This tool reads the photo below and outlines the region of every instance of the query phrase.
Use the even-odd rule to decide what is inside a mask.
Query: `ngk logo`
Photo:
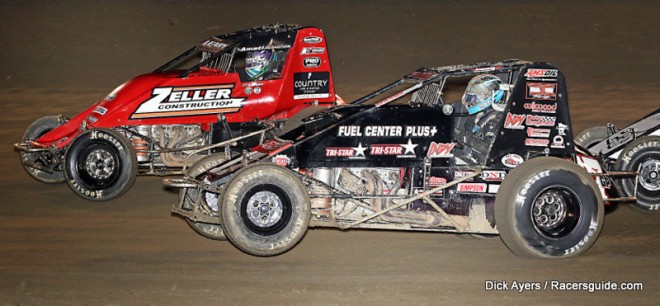
[[[429,147],[428,151],[427,156],[431,158],[441,158],[452,157],[453,155],[451,151],[455,145],[454,143],[440,143],[432,142]]]
[[[524,125],[523,124],[525,120],[526,116],[525,114],[515,114],[507,113],[507,116],[505,121],[504,128],[511,129],[524,129]]]

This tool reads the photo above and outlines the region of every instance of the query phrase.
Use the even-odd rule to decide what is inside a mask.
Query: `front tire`
[[[34,153],[20,152],[21,163],[26,172],[33,178],[39,182],[51,184],[64,182],[65,180],[61,167],[62,158],[61,153],[55,154],[49,151],[35,152]],[[64,123],[60,116],[50,115],[38,119],[29,126],[23,136],[22,142],[38,139],[45,134],[58,127]],[[52,173],[34,168],[28,165],[38,163],[44,167],[52,169]]]
[[[93,201],[104,201],[116,198],[127,192],[134,183],[137,172],[137,160],[135,152],[130,142],[126,137],[114,130],[108,129],[92,129],[79,134],[72,142],[65,154],[65,175],[67,184],[80,197]]]
[[[298,243],[304,235],[311,219],[310,202],[306,189],[300,180],[291,170],[271,164],[256,164],[245,168],[238,172],[227,184],[222,198],[220,210],[221,221],[228,239],[237,247],[247,253],[258,256],[272,256],[286,252]]]
[[[203,207],[197,207],[197,209],[202,211],[208,215],[217,219],[218,224],[197,221],[187,218],[186,221],[193,230],[204,237],[215,240],[223,241],[227,239],[220,223],[219,210],[219,194],[204,190],[199,194],[199,188],[184,188],[180,190],[180,196],[183,196],[183,206],[187,209],[194,210],[197,202]],[[226,161],[227,157],[223,154],[215,154],[203,158],[194,164],[187,173],[188,176],[196,178],[208,170]],[[223,185],[227,180],[218,180],[212,185]]]
[[[636,210],[644,212],[660,211],[660,136],[646,136],[635,140],[627,145],[620,154],[615,165],[615,169],[622,171],[639,171],[637,186],[637,201],[629,206]],[[635,195],[635,182],[634,178],[626,178],[619,180],[615,180],[618,184],[619,189],[628,197]]]
[[[519,256],[543,258],[565,258],[577,256],[588,250],[596,240],[602,228],[604,213],[603,200],[594,179],[576,164],[562,159],[551,157],[538,157],[530,160],[513,169],[507,176],[497,194],[495,205],[496,224],[502,240],[512,252]]]

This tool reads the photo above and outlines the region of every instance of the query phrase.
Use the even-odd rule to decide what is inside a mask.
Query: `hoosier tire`
[[[135,152],[132,145],[126,137],[116,131],[109,129],[92,129],[79,134],[73,141],[65,153],[65,175],[67,184],[80,197],[93,201],[104,201],[116,198],[122,195],[130,189],[135,180],[137,172],[137,161]]]
[[[495,203],[495,217],[498,230],[503,241],[512,252],[519,256],[543,258],[565,258],[580,255],[589,249],[596,240],[602,228],[604,213],[603,200],[594,179],[577,165],[569,161],[552,157],[540,157],[529,160],[513,169],[507,176],[499,189]]]
[[[256,164],[245,168],[240,171],[229,181],[225,187],[220,209],[221,223],[224,227],[225,234],[230,242],[243,251],[256,256],[272,256],[286,252],[298,243],[304,235],[308,227],[311,216],[309,200],[306,189],[299,179],[291,170],[271,164]]]
[[[198,188],[184,188],[180,190],[180,196],[183,196],[183,206],[192,210],[196,202],[203,206],[198,208],[213,217],[217,218],[218,224],[197,221],[187,218],[186,221],[193,230],[202,236],[210,239],[223,241],[227,239],[220,223],[219,210],[219,194],[204,190],[200,196]],[[221,154],[215,154],[203,158],[194,164],[187,173],[188,176],[196,178],[208,170],[226,161],[228,156]],[[226,182],[222,180],[214,183],[214,185],[220,185]],[[201,195],[201,199],[197,200]]]
[[[640,171],[637,183],[637,201],[628,206],[636,210],[644,212],[660,211],[660,136],[646,136],[637,139],[627,145],[620,154],[615,165],[615,169],[623,171]],[[635,180],[632,178],[625,178],[620,180],[615,180],[623,194],[629,197],[635,195]]]
[[[52,184],[55,183],[61,183],[65,181],[64,175],[61,169],[54,169],[53,173],[51,173],[28,166],[28,164],[35,163],[40,163],[47,167],[52,167],[52,161],[54,160],[60,163],[62,156],[53,156],[49,151],[32,153],[20,152],[20,156],[23,167],[30,176],[39,182]],[[23,136],[22,141],[36,140],[48,132],[54,129],[62,124],[59,117],[54,115],[50,115],[38,119],[30,124]]]
[[[573,140],[582,147],[587,149],[599,142],[607,139],[608,135],[608,130],[607,126],[594,126],[583,131],[578,135]]]

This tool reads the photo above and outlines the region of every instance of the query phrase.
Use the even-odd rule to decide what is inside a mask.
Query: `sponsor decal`
[[[551,146],[553,148],[557,148],[561,149],[565,148],[564,140],[563,136],[559,135],[557,135],[553,137],[553,140]]]
[[[528,82],[527,85],[526,95],[526,99],[531,100],[548,100],[555,101],[557,97],[557,83],[546,83]]]
[[[503,165],[510,168],[514,168],[520,164],[524,162],[524,160],[521,156],[516,154],[511,153],[502,157],[501,161]]]
[[[523,124],[525,120],[526,116],[525,114],[517,114],[507,113],[507,116],[504,124],[504,128],[511,129],[524,129],[525,127]]]
[[[291,160],[288,156],[280,154],[273,156],[271,159],[272,162],[280,166],[285,167],[290,164]]]
[[[352,126],[339,126],[337,136],[340,137],[433,137],[437,132],[437,128],[434,126],[368,126],[364,127],[351,125]]]
[[[488,171],[483,171],[481,174],[481,178],[486,181],[503,181],[506,175],[506,171],[496,171],[486,170]]]
[[[148,100],[144,101],[132,115],[130,119],[177,116],[184,116],[209,114],[235,112],[240,109],[245,98],[236,98],[231,96],[234,84],[224,84],[222,85],[188,86],[182,87],[157,87],[152,90],[152,95]]]
[[[255,87],[257,88],[253,88],[255,89],[253,90],[255,94],[259,94],[261,91],[261,87]]]
[[[306,99],[325,98],[329,98],[329,80],[330,76],[329,72],[306,72],[302,73],[294,73],[294,100]]]
[[[97,106],[94,110],[93,112],[97,113],[101,115],[105,115],[107,111],[107,109],[106,108],[101,106]]]
[[[324,40],[320,37],[314,36],[309,36],[304,38],[303,37],[303,42],[307,44],[316,44],[321,42]]]
[[[94,123],[98,121],[98,119],[92,115],[89,115],[86,120],[92,123]]]
[[[460,179],[473,174],[475,172],[468,170],[457,170],[455,171],[454,172],[454,179]],[[466,180],[467,182],[471,182],[475,179],[471,178]]]
[[[489,184],[488,187],[488,193],[496,194],[499,190],[500,185],[494,184]]]
[[[542,113],[556,113],[557,107],[557,103],[546,104],[542,103],[532,102],[530,103],[524,103],[524,108],[531,111],[531,112]]]
[[[246,87],[244,90],[244,92],[246,95],[250,95],[253,91],[254,90],[250,87]]]
[[[326,156],[329,157],[351,157],[355,155],[355,152],[353,148],[349,147],[329,147],[327,148],[326,149]]]
[[[487,184],[483,183],[459,183],[457,187],[457,191],[460,192],[485,193],[487,190]]]
[[[432,176],[429,179],[429,186],[432,187],[437,187],[443,185],[447,183],[447,179],[442,177],[438,177]]]
[[[455,143],[440,143],[432,142],[429,147],[427,154],[427,157],[432,158],[447,158],[455,156],[450,152],[455,147]]]
[[[248,52],[255,51],[270,50],[287,49],[291,48],[291,45],[287,44],[272,45],[268,44],[270,45],[260,46],[246,47],[242,47],[238,48],[237,52]]]
[[[397,144],[372,144],[371,147],[370,151],[370,155],[402,155],[403,153],[403,147]]]
[[[454,111],[454,110],[453,106],[449,104],[445,104],[444,106],[443,104],[442,110],[443,114],[447,115],[451,115]]]
[[[495,70],[500,69],[503,67],[501,66],[493,66],[491,67],[487,67],[473,68],[472,71],[480,73],[487,72],[491,72]]]
[[[548,140],[550,139],[540,139],[532,138],[528,138],[526,139],[525,140],[525,144],[526,146],[543,147],[547,147],[550,141]]]
[[[369,148],[363,146],[360,141],[358,147],[330,147],[326,148],[326,157],[342,157],[361,158],[365,158],[365,151]]]
[[[562,123],[558,123],[556,128],[558,132],[558,135],[564,136],[568,135],[566,133],[568,129],[568,125]]]
[[[409,138],[407,144],[372,144],[370,148],[370,155],[394,155],[401,158],[410,157],[416,157],[414,149],[419,145],[411,143],[413,142]]]
[[[215,37],[205,41],[200,44],[199,43],[198,49],[202,50],[203,51],[214,52],[214,53],[218,52],[222,50],[228,46],[228,44],[223,42],[217,38]]]
[[[540,78],[544,77],[551,78],[556,78],[558,75],[558,70],[556,69],[528,69],[524,76],[528,78]]]
[[[320,66],[321,64],[321,58],[319,57],[307,57],[303,59],[303,66],[306,68],[316,68]]]
[[[527,136],[530,137],[545,138],[549,138],[551,130],[549,129],[538,128],[534,128],[528,127],[527,130]]]
[[[417,71],[410,73],[406,78],[410,79],[425,80],[429,79],[438,75],[437,73],[431,72],[424,72]]]
[[[538,127],[543,126],[555,126],[556,117],[548,116],[531,115],[527,115],[526,121],[526,125],[530,126],[534,126]]]
[[[303,47],[300,54],[302,55],[315,54],[322,54],[325,52],[325,48],[323,47]]]

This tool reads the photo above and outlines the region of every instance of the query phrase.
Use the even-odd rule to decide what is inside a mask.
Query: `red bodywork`
[[[53,146],[59,148],[65,147],[84,129],[80,127],[85,121],[86,129],[99,128],[110,128],[121,126],[188,124],[201,124],[203,129],[208,131],[211,124],[218,121],[218,113],[225,113],[228,123],[251,122],[257,119],[285,119],[305,108],[317,104],[331,105],[336,99],[325,37],[320,29],[310,27],[300,29],[291,48],[288,53],[279,79],[260,81],[241,82],[237,72],[226,72],[209,68],[202,68],[182,78],[178,77],[182,71],[156,72],[139,76],[121,85],[106,98],[99,101],[84,111],[72,118],[65,124],[45,134],[31,144],[38,147]],[[183,92],[184,98],[194,99],[194,95],[205,96],[204,88],[213,87],[209,85],[231,88],[231,99],[242,99],[239,108],[228,108],[211,111],[193,111],[165,114],[159,116],[146,118],[134,115],[139,107],[155,96],[154,89],[171,87]],[[294,99],[294,74],[304,72],[327,72],[329,76],[329,95],[322,97]],[[321,59],[317,67],[305,67],[304,62],[306,58]],[[323,48],[323,52],[304,54],[303,49],[312,47]],[[316,40],[304,39],[310,37],[321,38]],[[257,93],[254,88],[260,88]]]

